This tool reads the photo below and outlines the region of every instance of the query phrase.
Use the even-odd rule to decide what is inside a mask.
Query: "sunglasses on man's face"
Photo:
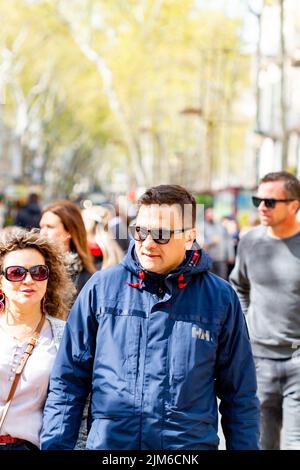
[[[49,268],[45,265],[36,265],[29,268],[28,269],[22,266],[10,266],[4,269],[2,273],[8,281],[14,282],[18,282],[23,281],[26,277],[28,271],[30,273],[31,277],[34,281],[43,281],[49,278]]]
[[[272,209],[275,208],[277,202],[283,202],[286,203],[292,201],[296,199],[285,199],[265,198],[261,198],[254,196],[252,196],[252,200],[253,204],[257,209],[263,201],[264,203],[266,208]]]
[[[145,241],[149,234],[154,242],[158,244],[167,244],[170,240],[173,234],[180,233],[184,232],[189,229],[185,228],[172,230],[160,228],[156,229],[148,229],[144,227],[134,225],[130,225],[129,229],[132,236],[136,241]]]

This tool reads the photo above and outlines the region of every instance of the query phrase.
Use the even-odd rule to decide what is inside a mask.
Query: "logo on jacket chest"
[[[198,339],[204,340],[209,342],[213,339],[211,337],[211,333],[209,330],[201,329],[203,328],[193,326],[192,329],[192,337]]]

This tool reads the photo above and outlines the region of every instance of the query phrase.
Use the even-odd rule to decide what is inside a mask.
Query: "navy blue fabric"
[[[30,442],[26,441],[25,441],[13,444],[0,445],[0,451],[40,451],[38,450],[40,449]]]
[[[95,273],[84,287],[71,310],[51,378],[49,395],[46,403],[41,441],[43,449],[72,449],[75,444],[85,400],[92,382],[90,413],[90,428],[87,443],[88,449],[167,449],[171,450],[192,449],[217,449],[219,440],[217,433],[217,396],[221,399],[222,424],[228,449],[257,449],[259,436],[255,370],[247,329],[237,296],[229,284],[208,271],[211,261],[204,251],[188,251],[185,261],[176,270],[165,276],[146,273],[139,275],[142,270],[135,255],[134,246],[132,242],[127,255],[122,263],[110,269]]]

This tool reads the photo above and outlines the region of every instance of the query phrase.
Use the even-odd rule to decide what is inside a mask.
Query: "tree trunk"
[[[80,40],[78,33],[73,31],[72,26],[71,27],[71,31],[74,39],[83,53],[88,59],[96,64],[98,72],[102,79],[103,83],[104,91],[111,109],[118,121],[122,134],[123,138],[128,150],[129,156],[131,160],[136,179],[138,185],[144,186],[146,181],[145,175],[141,167],[139,155],[132,133],[121,104],[116,92],[113,81],[113,75],[111,70],[102,56],[101,56],[86,43]]]
[[[286,170],[288,165],[288,150],[289,136],[287,126],[287,114],[286,91],[286,62],[285,58],[286,52],[285,44],[284,25],[285,16],[284,15],[284,0],[280,0],[280,59],[281,79],[280,86],[281,92],[280,96],[281,118],[282,147],[282,163],[281,165],[283,170]]]

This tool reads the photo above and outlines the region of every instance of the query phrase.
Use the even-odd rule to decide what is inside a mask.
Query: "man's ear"
[[[185,240],[186,250],[192,249],[191,248],[192,246],[194,241],[196,238],[196,228],[193,228],[186,231]]]
[[[298,212],[300,203],[299,202],[298,200],[295,200],[291,202],[291,205],[293,209],[295,211],[295,215]]]

